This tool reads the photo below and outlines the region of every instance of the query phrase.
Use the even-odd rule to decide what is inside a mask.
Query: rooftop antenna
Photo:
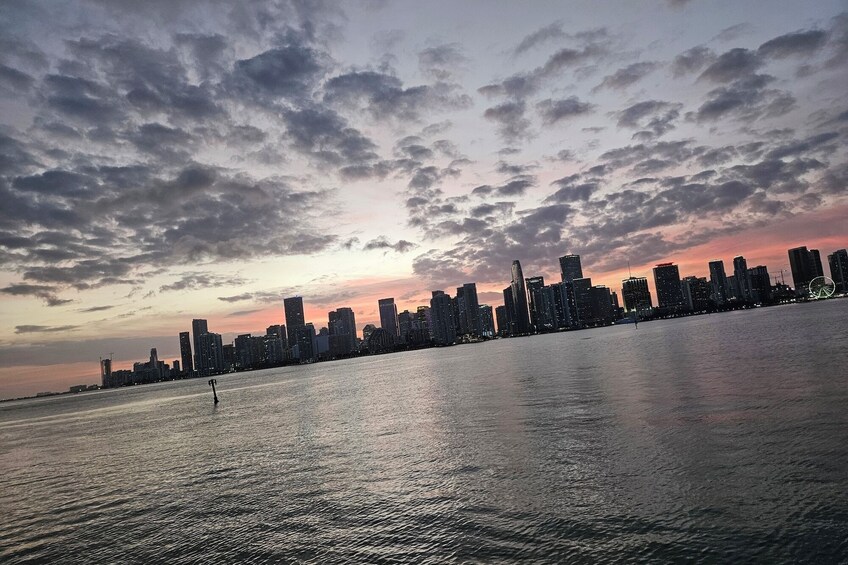
[[[630,264],[629,257],[627,261],[628,266],[628,270],[629,278],[632,278],[632,276]]]

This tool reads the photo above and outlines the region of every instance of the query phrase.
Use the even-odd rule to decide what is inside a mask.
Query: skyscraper
[[[770,275],[766,266],[760,265],[748,269],[748,279],[750,282],[751,301],[757,303],[766,303],[770,302],[772,298],[771,279]]]
[[[681,287],[683,295],[685,309],[690,311],[701,312],[705,311],[710,307],[711,293],[711,286],[705,277],[686,276],[681,282]]]
[[[734,272],[734,279],[736,286],[736,293],[737,299],[747,303],[752,302],[751,284],[750,275],[747,266],[747,262],[743,256],[737,256],[733,258]]]
[[[512,276],[511,287],[514,312],[514,333],[520,335],[525,335],[531,333],[531,327],[529,315],[527,296],[523,274],[519,260],[514,260],[512,264]]]
[[[180,350],[182,370],[186,375],[190,375],[193,371],[192,352],[190,336],[189,332],[180,332],[179,337]]]
[[[346,355],[356,351],[356,344],[357,332],[354,311],[348,307],[342,307],[328,313],[328,326],[330,338],[330,350],[333,355]]]
[[[716,305],[719,306],[724,305],[728,300],[728,284],[723,262],[722,260],[714,260],[709,262],[710,279],[711,289],[711,294]]]
[[[538,296],[544,286],[544,278],[540,276],[525,278],[525,280],[527,293],[528,297],[531,327],[533,331],[540,331],[540,322],[538,319],[539,315],[537,309]]]
[[[515,309],[512,292],[512,286],[503,289],[504,303],[505,324],[502,328],[499,324],[499,331],[505,336],[511,336],[515,334]]]
[[[494,337],[495,333],[495,323],[494,319],[493,308],[489,305],[484,304],[478,307],[481,330],[481,337],[490,338]]]
[[[812,264],[814,272],[814,277],[824,276],[823,266],[819,250],[815,249],[811,249],[810,252],[812,260]]]
[[[575,254],[570,254],[560,257],[559,260],[561,271],[561,280],[564,282],[570,283],[575,279],[583,278],[583,275],[580,256]]]
[[[575,315],[572,308],[573,302],[573,297],[570,289],[571,283],[561,282],[551,284],[554,298],[554,304],[556,315],[556,321],[557,328],[569,328],[572,324],[572,319]]]
[[[220,373],[224,368],[222,339],[220,334],[207,332],[199,335],[197,338],[198,347],[195,353],[196,365],[197,372],[204,376]]]
[[[680,310],[684,307],[680,276],[678,267],[672,263],[664,263],[656,265],[653,270],[655,282],[655,287],[658,297],[658,303],[659,307],[668,311],[676,311]]]
[[[507,311],[506,306],[499,306],[495,308],[495,314],[497,325],[497,333],[502,337],[507,337],[509,334],[509,325],[507,319]]]
[[[289,297],[284,299],[284,308],[286,323],[288,343],[289,347],[293,347],[297,343],[301,328],[305,327],[305,322],[303,300],[299,295],[294,297]]]
[[[462,287],[458,287],[456,296],[458,311],[460,333],[478,337],[482,336],[482,326],[480,318],[479,302],[475,283],[465,283]]]
[[[821,269],[820,256],[817,265],[816,257],[818,254],[818,250],[808,251],[806,245],[788,250],[788,254],[794,283],[796,296],[806,296],[809,292],[809,284],[811,280],[820,275]]]
[[[653,306],[651,294],[649,290],[647,279],[644,277],[630,277],[622,281],[622,294],[625,306],[625,310],[628,314],[632,313],[637,316],[641,317],[649,315]]]
[[[843,249],[835,251],[833,254],[828,255],[828,260],[831,278],[834,282],[836,286],[835,292],[840,293],[844,293],[848,292],[848,250]]]
[[[430,331],[431,337],[435,344],[440,345],[449,345],[455,343],[456,339],[456,328],[451,297],[442,291],[432,291],[432,296],[430,304],[431,320],[431,326]]]
[[[192,336],[194,347],[194,367],[198,374],[202,376],[207,375],[209,367],[203,363],[209,358],[200,354],[201,349],[200,344],[200,337],[208,332],[207,320],[203,319],[192,319]]]
[[[397,312],[397,308],[394,302],[394,298],[378,299],[378,305],[380,317],[381,328],[385,330],[396,340],[399,338],[399,330]]]
[[[594,318],[592,307],[592,296],[591,292],[592,282],[589,276],[584,278],[575,278],[570,284],[572,285],[575,304],[575,308],[577,315],[577,320],[580,325],[584,326],[593,322]]]

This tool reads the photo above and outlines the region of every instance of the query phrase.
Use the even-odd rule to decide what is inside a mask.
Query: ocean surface
[[[0,404],[0,563],[251,563],[670,562],[848,562],[848,299],[822,302],[523,338],[216,377],[221,404],[215,407],[205,378]]]

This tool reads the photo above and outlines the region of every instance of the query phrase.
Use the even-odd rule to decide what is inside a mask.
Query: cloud
[[[106,311],[114,308],[114,305],[104,305],[100,306],[96,306],[80,309],[77,311],[84,313],[91,313],[95,312]]]
[[[79,326],[73,325],[52,326],[34,325],[19,325],[15,327],[15,334],[42,333],[54,333],[72,331],[80,327]]]
[[[365,243],[363,247],[363,251],[382,250],[392,250],[399,253],[406,253],[417,247],[417,245],[409,241],[402,239],[394,243],[390,242],[385,236],[380,236]]]
[[[549,41],[553,39],[561,39],[567,36],[563,30],[561,21],[557,21],[545,26],[534,32],[524,37],[514,49],[513,54],[517,56],[522,54],[541,44]]]
[[[457,69],[461,68],[467,62],[467,58],[462,54],[461,47],[458,43],[450,43],[427,48],[418,53],[418,57],[419,67],[424,75],[439,81],[446,81],[452,78]]]
[[[56,296],[57,287],[45,285],[38,285],[22,283],[16,283],[0,289],[0,293],[12,296],[33,296],[42,299],[47,306],[59,306],[73,302],[71,299],[61,299]]]
[[[698,71],[708,64],[715,62],[716,56],[712,50],[703,46],[696,46],[676,56],[672,63],[673,77],[681,77]]]
[[[526,105],[523,101],[508,101],[501,104],[486,109],[484,113],[485,118],[496,123],[498,127],[498,133],[507,143],[513,143],[527,139],[533,136],[529,130],[530,126],[530,121],[525,117]]]
[[[546,99],[541,101],[537,104],[537,108],[545,125],[552,125],[562,120],[578,116],[584,114],[590,113],[594,106],[587,102],[582,102],[575,95],[567,98],[558,100]]]
[[[190,290],[196,290],[204,288],[216,288],[226,286],[237,286],[245,284],[247,281],[239,276],[222,276],[207,272],[190,272],[184,274],[174,282],[160,286],[159,292]]]
[[[699,80],[706,80],[719,83],[725,83],[744,78],[751,77],[764,63],[762,58],[757,52],[742,48],[735,48],[726,52],[721,55],[701,73]]]
[[[720,87],[708,92],[706,101],[699,107],[695,113],[687,114],[687,117],[693,117],[697,122],[714,121],[728,116],[734,117],[747,121],[753,121],[762,116],[778,116],[786,113],[795,106],[795,98],[788,92],[765,88],[776,79],[768,75],[752,75],[738,80],[725,87]]]
[[[808,30],[795,32],[779,36],[760,45],[757,52],[760,56],[776,59],[781,59],[793,56],[810,56],[822,48],[825,44],[827,40],[827,33],[823,30]]]
[[[612,74],[605,77],[592,91],[595,92],[604,89],[622,90],[637,82],[659,67],[659,63],[653,62],[638,62],[619,69]]]
[[[618,113],[617,126],[626,128],[646,130],[649,135],[640,136],[650,138],[660,136],[675,128],[674,121],[679,117],[683,104],[654,100],[647,100],[632,105]]]

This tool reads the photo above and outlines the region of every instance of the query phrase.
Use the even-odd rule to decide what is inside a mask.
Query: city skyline
[[[510,285],[503,290],[504,304],[497,306],[498,314],[495,318],[492,305],[478,303],[476,283],[462,283],[453,297],[441,290],[434,290],[429,305],[419,305],[414,314],[407,309],[399,313],[393,297],[379,299],[380,324],[365,323],[360,333],[351,307],[340,307],[327,313],[327,325],[316,329],[315,321],[305,321],[303,296],[283,297],[282,302],[286,324],[266,327],[265,334],[240,333],[231,343],[224,343],[221,334],[210,331],[206,319],[192,319],[191,332],[179,332],[179,357],[170,364],[158,358],[157,347],[151,348],[149,362],[134,362],[131,370],[118,367],[111,356],[99,358],[101,385],[71,385],[70,392],[80,392],[100,386],[107,388],[185,378],[211,376],[231,372],[347,358],[352,356],[461,344],[470,341],[535,335],[560,331],[587,329],[682,315],[695,315],[820,298],[812,293],[812,281],[817,278],[830,279],[831,291],[841,295],[848,293],[848,249],[839,249],[826,256],[830,271],[826,274],[819,250],[804,246],[787,250],[794,288],[776,275],[773,280],[764,264],[749,268],[743,255],[733,257],[734,274],[727,278],[721,258],[709,261],[709,277],[681,276],[678,266],[672,262],[659,263],[653,268],[656,296],[654,301],[646,277],[629,276],[621,281],[621,297],[604,285],[593,285],[590,277],[584,277],[580,255],[571,253],[559,258],[561,282],[545,285],[543,276],[524,277],[519,259],[512,262]],[[39,391],[38,395],[57,394],[53,391]]]
[[[746,258],[743,291],[753,296],[764,274],[747,270],[761,266],[792,279],[788,248],[818,249],[826,275],[831,253],[845,247],[848,214],[845,103],[848,18],[840,1],[703,6],[696,2],[660,1],[638,6],[599,3],[541,4],[532,11],[516,5],[360,2],[341,7],[299,3],[232,7],[214,2],[128,3],[71,2],[10,4],[0,17],[0,198],[0,390],[45,390],[92,375],[91,360],[117,351],[116,363],[130,363],[156,347],[160,358],[182,359],[176,337],[196,319],[207,319],[224,340],[284,323],[282,297],[303,296],[302,317],[323,327],[329,311],[348,306],[358,325],[381,325],[378,299],[392,297],[398,314],[430,302],[435,288],[453,294],[463,283],[477,283],[462,316],[476,326],[474,303],[501,306],[511,261],[520,259],[524,277],[542,277],[547,286],[560,280],[558,257],[571,253],[582,256],[585,292],[605,286],[623,303],[621,280],[642,276],[656,301],[654,266],[666,260],[677,264],[680,276],[710,277],[709,260],[721,258],[728,278],[734,275],[733,257]],[[704,289],[692,280],[677,301],[697,302]],[[562,303],[562,295],[545,291],[525,299]],[[218,343],[192,344],[214,352]]]

